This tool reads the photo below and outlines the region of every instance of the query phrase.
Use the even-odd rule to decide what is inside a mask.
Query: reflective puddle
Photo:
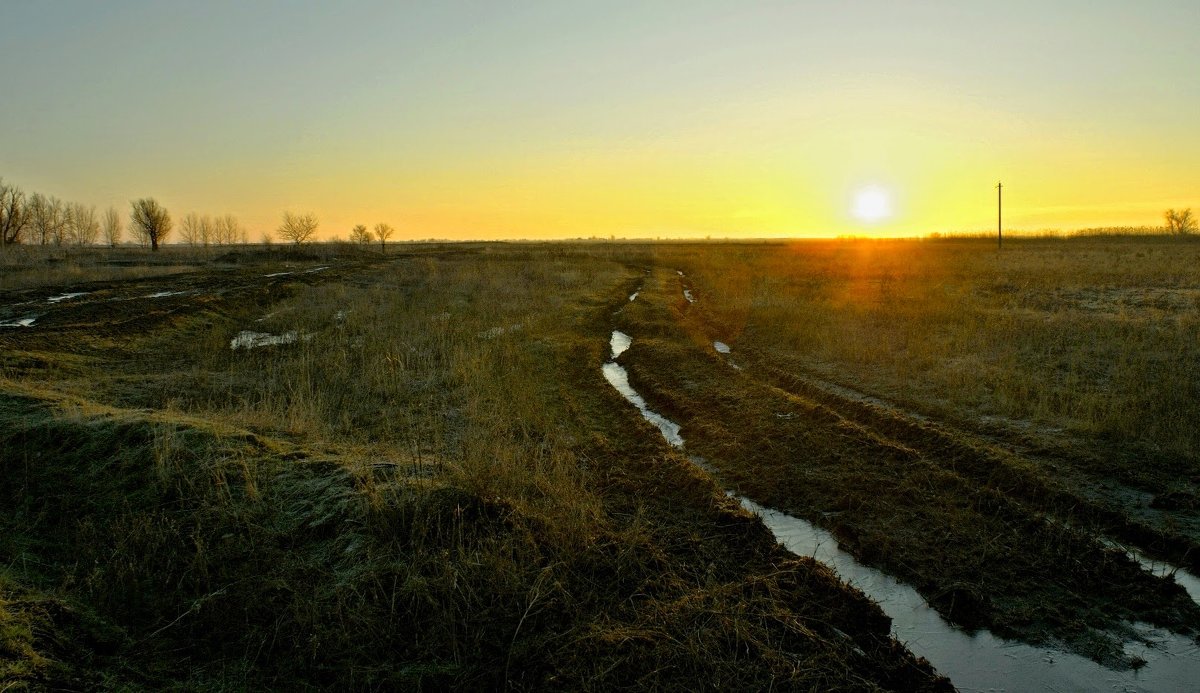
[[[1147,643],[1128,643],[1124,649],[1127,655],[1147,663],[1137,670],[1115,671],[1075,654],[1003,640],[984,630],[971,635],[952,626],[927,604],[915,589],[876,569],[863,565],[839,547],[834,536],[806,521],[731,494],[746,509],[758,515],[780,543],[797,555],[811,557],[832,567],[844,581],[857,587],[879,604],[892,620],[892,634],[912,651],[928,660],[942,673],[948,676],[960,691],[1195,691],[1200,681],[1200,647],[1191,639],[1141,624],[1129,624]],[[657,427],[669,444],[680,449],[684,444],[679,425],[649,409],[644,399],[630,386],[626,369],[611,360],[601,367],[605,379],[649,421]],[[614,359],[629,348],[633,340],[626,334],[614,330],[610,341]]]
[[[730,347],[726,344],[720,341],[713,341],[713,347],[718,353],[727,355],[731,353]]]
[[[627,350],[631,346],[632,340],[630,336],[620,331],[614,330],[611,335],[610,342],[611,354],[610,358],[614,360]]]
[[[1200,651],[1190,639],[1135,623],[1134,628],[1154,646],[1134,642],[1126,646],[1126,654],[1148,662],[1138,671],[1113,671],[1079,655],[1003,640],[984,630],[971,635],[953,627],[925,602],[916,590],[884,573],[859,563],[849,554],[841,550],[831,534],[803,520],[757,504],[745,498],[737,498],[744,508],[758,514],[779,541],[794,554],[812,557],[834,568],[841,578],[869,595],[892,619],[892,634],[913,652],[928,659],[942,673],[950,677],[956,687],[965,691],[1176,691],[1193,690],[1200,677]]]
[[[32,327],[39,316],[33,315],[5,322],[0,322],[0,328],[7,327]]]
[[[1184,569],[1173,564],[1146,556],[1136,549],[1117,542],[1106,541],[1106,543],[1125,552],[1144,569],[1152,574],[1162,577],[1171,576],[1189,595],[1193,600],[1200,604],[1200,577]]]
[[[82,296],[86,295],[90,292],[76,292],[72,293],[68,293],[46,299],[48,303],[58,303],[67,300],[73,299]]]

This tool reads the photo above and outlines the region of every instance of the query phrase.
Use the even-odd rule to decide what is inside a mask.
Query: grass
[[[827,526],[859,559],[906,579],[954,622],[1036,642],[1063,641],[1082,654],[1110,663],[1121,659],[1122,620],[1152,621],[1191,634],[1200,624],[1200,611],[1179,587],[1145,574],[1124,555],[1106,548],[1095,535],[1117,536],[1194,568],[1199,546],[1194,503],[1197,474],[1193,428],[1179,424],[1197,414],[1195,320],[1196,282],[1189,269],[1200,247],[1186,239],[1081,239],[1022,240],[1002,253],[969,241],[901,241],[662,247],[637,302],[623,309],[619,328],[634,336],[634,346],[623,360],[640,393],[682,425],[689,450],[703,455],[738,492]],[[732,344],[735,371],[712,348],[713,339]],[[698,299],[693,305],[682,296],[685,287]]]
[[[705,299],[717,331],[770,361],[889,398],[940,419],[959,421],[985,420],[1052,434],[1061,430],[1086,446],[1119,449],[1124,457],[1107,461],[1114,475],[1145,482],[1145,459],[1172,475],[1196,466],[1200,442],[1194,422],[1199,417],[1200,346],[1194,339],[1200,317],[1200,286],[1193,269],[1200,258],[1200,245],[1188,237],[1015,239],[1000,253],[982,241],[866,241],[766,247],[746,246],[709,254],[694,248],[663,257],[687,270]]]
[[[1142,620],[1194,634],[1200,609],[1171,581],[1152,577],[1097,537],[1109,535],[1194,568],[1200,560],[1196,441],[1200,245],[1184,237],[1013,238],[999,254],[986,240],[656,244],[414,244],[379,254],[339,245],[288,254],[275,248],[190,258],[187,271],[27,275],[0,290],[0,321],[36,311],[35,327],[0,329],[0,503],[0,667],[2,685],[157,688],[559,688],[593,690],[663,688],[936,689],[945,685],[889,638],[883,613],[817,563],[784,554],[763,527],[724,496],[723,485],[826,526],[860,559],[910,581],[950,620],[1034,642],[1058,642],[1096,659],[1121,666],[1122,620]],[[613,327],[635,337],[622,362],[652,407],[682,424],[689,454],[702,454],[720,477],[714,480],[669,446],[600,377]],[[293,343],[234,350],[230,341],[242,331],[295,336]],[[732,345],[736,371],[711,349],[713,339]],[[52,305],[45,298],[69,290],[90,293]],[[75,264],[102,267],[103,251]]]
[[[945,685],[889,638],[883,613],[817,563],[784,555],[759,522],[732,506],[715,484],[660,441],[627,433],[639,420],[599,377],[612,310],[624,301],[650,250],[548,245],[421,247],[383,258],[358,256],[280,267],[267,255],[177,276],[97,281],[86,298],[49,307],[35,328],[0,333],[0,490],[4,613],[4,685],[67,686],[80,677],[106,688],[445,688],[692,689],[698,681],[717,688],[942,689]],[[76,621],[50,613],[31,641],[27,607],[9,608],[26,594],[42,594],[82,615]],[[229,340],[241,330],[306,335],[292,344],[232,351]],[[57,654],[56,641],[77,643],[70,656]],[[188,294],[147,299],[162,290],[184,290]]]

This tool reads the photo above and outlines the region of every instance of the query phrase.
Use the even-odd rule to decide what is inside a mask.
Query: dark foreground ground
[[[235,258],[165,275],[10,290],[0,296],[4,321],[34,320],[0,332],[0,674],[3,690],[124,688],[539,689],[941,690],[947,684],[888,636],[888,620],[879,609],[817,562],[785,553],[760,523],[726,498],[718,485],[653,436],[599,377],[612,311],[626,300],[629,264],[586,248],[515,249],[454,246],[372,258]]]
[[[1186,429],[1159,452],[1068,429],[1058,437],[974,414],[948,415],[916,390],[903,397],[848,365],[834,369],[787,326],[822,317],[800,298],[797,278],[755,260],[784,252],[769,246],[452,245],[399,248],[391,256],[243,253],[134,277],[33,284],[0,292],[0,360],[0,626],[0,688],[378,688],[944,690],[948,683],[888,636],[888,617],[819,562],[785,553],[762,524],[726,497],[725,488],[826,527],[855,556],[910,583],[953,624],[1083,654],[1117,669],[1138,666],[1121,652],[1131,623],[1149,623],[1192,637],[1200,628],[1200,608],[1175,581],[1148,573],[1112,541],[1192,569],[1200,566]],[[651,407],[681,424],[687,452],[673,448],[600,376],[613,328],[636,337],[621,362]],[[809,291],[822,296],[839,278],[832,271]],[[714,339],[732,344],[731,355],[714,351]]]

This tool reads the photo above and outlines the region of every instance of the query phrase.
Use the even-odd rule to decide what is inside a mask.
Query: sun
[[[881,187],[873,185],[859,190],[855,195],[851,213],[857,219],[866,223],[874,223],[887,219],[892,216],[891,197],[887,190]]]

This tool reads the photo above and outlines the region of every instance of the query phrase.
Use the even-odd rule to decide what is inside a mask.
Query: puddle
[[[726,344],[720,341],[713,341],[713,347],[718,353],[727,355],[731,353],[731,348]]]
[[[684,298],[690,303],[694,303],[695,299],[690,290],[684,288],[683,293]]]
[[[1102,540],[1105,544],[1123,551],[1145,570],[1158,577],[1172,576],[1175,582],[1181,586],[1196,603],[1200,604],[1200,577],[1182,568],[1161,560],[1150,558],[1134,548],[1111,540]]]
[[[628,374],[622,366],[610,361],[604,364],[602,369],[605,379],[623,396],[638,409],[644,418],[658,428],[668,443],[675,447],[683,447],[683,440],[680,434],[681,427],[657,413],[649,409],[645,401],[631,386],[628,379]]]
[[[629,300],[630,302],[635,301],[640,292],[641,288],[629,296]]]
[[[658,428],[668,443],[675,447],[682,447],[684,441],[680,435],[680,426],[657,413],[649,409],[644,399],[629,384],[628,375],[624,368],[614,362],[609,362],[604,364],[602,368],[604,376],[608,382],[630,402],[638,408],[644,418]]]
[[[7,327],[28,327],[33,326],[36,320],[40,316],[34,315],[5,322],[0,322],[0,328]]]
[[[327,266],[323,266],[304,271],[303,274],[309,274],[321,272],[330,268]]]
[[[279,272],[262,275],[265,277],[271,278],[272,277],[287,276],[295,273],[292,271],[286,271],[282,272]]]
[[[296,331],[291,331],[278,335],[248,331],[242,331],[231,340],[230,345],[231,350],[246,349],[251,349],[259,347],[291,344],[301,340],[308,341],[312,339],[312,334],[301,334]]]
[[[91,292],[77,292],[73,293],[68,293],[46,299],[48,303],[57,303],[86,295]]]
[[[882,572],[858,563],[854,557],[841,550],[834,536],[804,520],[733,495],[744,508],[758,515],[780,543],[795,554],[811,557],[832,567],[844,581],[857,587],[875,601],[892,620],[892,634],[918,656],[925,657],[961,691],[1169,691],[1192,690],[1200,679],[1200,645],[1188,638],[1140,624],[1128,624],[1146,642],[1128,642],[1124,648],[1127,658],[1144,660],[1145,665],[1136,670],[1122,671],[1111,670],[1079,655],[1000,639],[984,629],[971,635],[955,628],[930,607],[915,589]],[[679,425],[648,409],[645,400],[630,386],[626,370],[611,360],[601,368],[607,381],[642,413],[643,417],[658,427],[669,444],[680,449],[684,444]],[[626,350],[632,341],[629,336],[614,330],[611,340],[614,356]],[[707,460],[688,458],[703,468],[708,468]]]
[[[743,507],[759,515],[780,542],[793,553],[814,558],[834,568],[843,580],[857,587],[877,602],[893,620],[892,634],[916,654],[925,657],[961,691],[1094,690],[1143,691],[1189,690],[1200,677],[1200,650],[1192,640],[1138,623],[1131,626],[1154,645],[1133,642],[1125,646],[1126,655],[1147,661],[1147,665],[1136,671],[1114,671],[1078,655],[1004,640],[984,630],[972,635],[952,627],[911,587],[879,571],[863,565],[841,549],[831,534],[801,519],[759,505],[747,499],[738,498]]]
[[[678,270],[676,270],[678,276],[682,277],[684,274],[682,271]]]
[[[155,293],[145,296],[145,298],[161,298],[185,294],[189,292],[181,290],[182,291],[163,291]]]
[[[613,330],[610,340],[610,344],[612,353],[610,358],[615,360],[631,346],[632,340],[630,336],[620,331]]]

